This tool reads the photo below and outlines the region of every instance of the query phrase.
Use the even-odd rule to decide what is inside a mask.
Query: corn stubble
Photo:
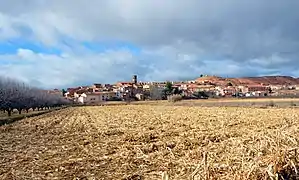
[[[298,119],[299,109],[284,109],[272,108],[268,109],[211,107],[188,107],[137,105],[122,106],[82,107],[70,108],[31,118],[13,124],[0,127],[0,179],[121,179],[125,180],[152,179],[167,180],[200,179],[298,179],[298,160],[299,124]]]

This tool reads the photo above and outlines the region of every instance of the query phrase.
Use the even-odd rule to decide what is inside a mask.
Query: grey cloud
[[[163,1],[155,0],[96,0],[87,2],[82,0],[54,0],[50,1],[40,0],[29,0],[24,3],[17,0],[0,2],[0,12],[2,19],[9,23],[4,24],[10,37],[19,35],[19,30],[13,28],[15,24],[30,28],[34,32],[33,36],[39,41],[53,46],[58,44],[61,36],[66,36],[78,40],[94,41],[111,40],[121,40],[131,42],[143,49],[142,56],[132,57],[124,55],[130,62],[126,61],[127,69],[120,68],[120,72],[115,73],[119,77],[124,77],[122,72],[140,73],[143,78],[159,77],[163,78],[187,76],[202,72],[220,73],[224,75],[236,75],[259,74],[276,72],[285,73],[289,71],[298,72],[299,44],[299,35],[296,30],[299,23],[299,0],[290,0],[286,1],[278,0],[228,0],[224,1],[216,0],[190,0],[186,1],[176,0],[167,0]],[[121,63],[121,58],[113,57],[112,59],[118,59],[119,67]],[[103,68],[101,73],[106,74]],[[168,68],[167,72],[162,70]]]
[[[280,0],[267,0],[263,1],[257,0],[249,1],[241,0],[233,0],[221,1],[217,0],[207,1],[202,0],[176,1],[153,1],[147,0],[139,1],[131,0],[93,1],[88,3],[82,0],[72,1],[71,6],[69,1],[44,1],[44,3],[34,3],[35,7],[44,8],[49,13],[44,13],[40,18],[46,18],[52,26],[58,29],[60,33],[78,38],[100,39],[121,39],[136,43],[142,46],[151,46],[170,45],[174,43],[178,40],[194,43],[208,54],[212,53],[229,56],[233,59],[246,59],[255,58],[265,54],[270,55],[274,53],[288,51],[297,51],[299,38],[296,27],[299,22],[299,13],[296,11],[299,6],[299,2],[295,0],[282,1]],[[33,11],[39,13],[40,9]],[[66,28],[69,26],[73,28]]]

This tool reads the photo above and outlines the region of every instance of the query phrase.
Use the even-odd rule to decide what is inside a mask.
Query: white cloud
[[[66,85],[71,85],[79,82],[102,81],[106,81],[116,80],[113,74],[121,74],[125,75],[126,71],[120,72],[125,64],[129,71],[137,65],[134,63],[134,59],[131,53],[125,50],[113,51],[108,51],[103,53],[83,54],[65,54],[61,56],[57,55],[52,55],[39,53],[35,53],[27,49],[19,49],[16,55],[11,57],[12,63],[5,66],[4,71],[0,71],[2,75],[11,75],[18,78],[26,79],[26,82],[39,82],[38,86],[47,87],[62,87]],[[20,58],[22,59],[22,63],[16,63]],[[4,56],[0,56],[1,60]],[[24,61],[28,61],[25,64]]]
[[[167,69],[168,64],[156,63],[154,69],[150,69],[151,60],[150,62],[146,54],[142,52],[137,55],[124,48],[116,50],[110,50],[100,53],[89,52],[84,54],[78,54],[75,52],[70,52],[67,54],[59,55],[36,53],[27,49],[19,49],[15,55],[10,55],[10,63],[6,64],[4,71],[1,71],[0,75],[9,75],[35,85],[48,88],[70,86],[80,82],[85,83],[102,82],[111,83],[120,80],[130,80],[132,74],[137,73],[141,79],[148,80],[162,79],[174,77],[180,77],[181,74],[176,73],[178,69]],[[0,55],[0,60],[5,59],[8,55]],[[165,59],[169,57],[154,56]],[[188,72],[188,69],[180,72]],[[174,54],[167,54],[171,57]],[[155,79],[151,79],[152,76]]]
[[[19,49],[17,50],[17,54],[20,58],[24,59],[28,59],[27,60],[31,58],[34,58],[34,54],[35,55],[33,51],[29,49]]]
[[[194,63],[192,59],[192,55],[184,54],[183,57],[190,60],[183,61],[180,57],[176,59],[177,51],[170,51],[161,54],[152,52],[149,57],[148,52],[142,52],[135,54],[127,49],[110,50],[100,53],[89,52],[84,54],[84,53],[69,52],[68,54],[56,55],[37,53],[27,49],[19,49],[15,55],[10,55],[10,63],[1,66],[3,70],[0,75],[7,75],[19,79],[36,86],[47,88],[60,88],[68,86],[81,85],[88,85],[95,82],[108,83],[112,83],[118,81],[130,80],[132,74],[138,74],[139,78],[144,81],[161,80],[186,79],[196,78],[199,74],[228,75],[226,76],[241,75],[244,73],[249,75],[264,72],[263,69],[254,68],[230,61],[226,60],[220,62],[214,61],[204,60],[200,63]],[[0,56],[0,60],[6,58],[6,55]],[[154,61],[149,61],[152,59],[157,59]]]

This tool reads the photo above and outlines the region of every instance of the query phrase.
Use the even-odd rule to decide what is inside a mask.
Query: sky
[[[272,75],[282,75],[299,76],[299,36],[298,29],[299,19],[299,0],[224,0],[162,0],[94,0],[90,1],[82,0],[10,0],[0,2],[0,76],[8,76],[41,88],[63,88],[96,83],[111,83],[131,80],[132,74],[137,74],[139,80],[146,81],[178,80],[193,79],[203,74],[231,77]]]

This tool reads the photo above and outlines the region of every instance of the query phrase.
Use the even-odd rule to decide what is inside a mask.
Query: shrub
[[[168,101],[171,102],[175,102],[180,101],[184,98],[180,95],[171,95],[167,97]]]
[[[269,107],[275,107],[276,106],[274,102],[275,101],[271,101],[266,105]]]
[[[292,106],[297,106],[297,104],[296,103],[292,101],[290,104]]]

